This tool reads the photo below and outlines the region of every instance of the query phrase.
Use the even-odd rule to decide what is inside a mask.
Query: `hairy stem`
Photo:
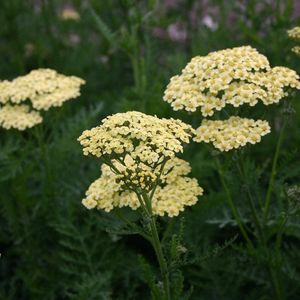
[[[166,260],[163,253],[161,243],[158,235],[155,218],[153,217],[152,217],[150,222],[151,232],[153,240],[153,246],[159,263],[161,275],[162,276],[165,294],[165,296],[167,300],[171,300],[170,292],[169,273],[167,265]]]
[[[263,216],[264,224],[266,224],[268,216],[270,205],[271,196],[274,184],[276,174],[277,170],[277,165],[280,151],[284,135],[284,133],[286,125],[286,121],[284,121],[284,123],[281,129],[280,134],[278,139],[274,156],[272,164],[272,168],[271,173],[269,180],[268,188],[265,200],[264,207],[264,214]]]
[[[151,214],[150,221],[150,225],[152,240],[152,244],[155,251],[158,262],[159,263],[160,271],[163,282],[165,297],[166,300],[171,300],[170,290],[169,273],[169,272],[166,260],[164,256],[160,239],[158,233],[156,223],[156,219],[154,215],[152,213],[152,209],[151,207],[151,211],[148,212]],[[145,193],[142,195],[147,207],[151,206],[151,201],[152,199],[148,196],[149,195]]]

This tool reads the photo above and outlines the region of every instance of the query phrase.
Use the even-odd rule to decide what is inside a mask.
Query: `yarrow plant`
[[[294,70],[284,67],[271,67],[266,57],[250,46],[245,46],[213,52],[205,56],[198,56],[193,58],[182,71],[181,75],[177,75],[171,78],[164,95],[164,100],[171,104],[174,110],[184,109],[193,113],[198,107],[204,117],[209,117],[214,115],[216,111],[222,111],[228,104],[236,108],[244,104],[254,106],[260,101],[265,105],[277,103],[284,97],[288,95],[287,88],[295,88],[300,89],[299,77]],[[270,128],[267,121],[255,120],[244,118],[232,118],[222,121],[208,121],[204,120],[201,126],[197,130],[197,135],[194,141],[203,142],[212,142],[215,147],[222,151],[226,151],[244,146],[248,143],[253,144],[260,141],[262,136],[270,132]]]
[[[82,202],[87,209],[97,208],[108,212],[113,211],[123,221],[152,244],[159,263],[163,284],[149,285],[154,299],[171,299],[176,294],[170,285],[172,262],[168,262],[157,228],[157,216],[175,217],[187,207],[194,205],[203,192],[196,179],[187,176],[191,170],[190,164],[176,156],[191,139],[197,142],[212,143],[215,148],[222,152],[236,149],[260,142],[262,137],[271,131],[268,121],[240,117],[236,115],[223,119],[204,119],[200,127],[195,130],[189,125],[179,120],[163,119],[134,111],[125,113],[118,113],[108,117],[97,127],[84,131],[78,139],[82,146],[84,154],[96,156],[101,161],[101,176],[90,185]],[[217,111],[225,111],[229,107],[237,108],[245,104],[254,106],[259,102],[267,106],[278,102],[288,94],[288,88],[300,89],[299,78],[295,71],[285,67],[271,67],[266,57],[250,46],[245,46],[213,52],[203,57],[199,56],[192,59],[179,75],[172,77],[165,91],[164,100],[170,103],[174,110],[184,109],[192,113],[198,109],[205,118],[214,116]],[[245,169],[240,158],[237,161],[238,170],[247,187],[248,202],[258,234],[258,245],[262,245],[268,270],[276,299],[282,299],[282,292],[278,277],[277,270],[273,265],[267,235],[267,220],[279,151],[283,136],[282,131],[275,152],[269,184],[264,203],[261,207],[262,223],[259,219],[257,209],[245,178]],[[226,198],[232,213],[247,244],[247,248],[251,254],[256,253],[255,245],[249,236],[249,232],[234,202],[224,176],[223,168],[216,156],[216,166],[223,186],[226,192]],[[133,223],[120,212],[121,207],[127,207],[140,213],[142,223]],[[238,156],[243,152],[236,151]]]
[[[260,142],[262,136],[267,135],[270,131],[270,127],[267,121],[260,120],[256,121],[252,119],[242,118],[233,116],[226,120],[203,120],[201,125],[196,132],[196,137],[193,139],[197,142],[201,142],[212,143],[214,147],[221,151],[227,151],[245,146],[247,143],[254,144]]]
[[[40,111],[46,111],[52,107],[59,107],[63,105],[63,103],[80,95],[80,86],[86,82],[80,78],[73,76],[67,76],[60,74],[53,70],[49,69],[38,69],[32,71],[27,75],[18,77],[11,81],[5,80],[0,82],[0,126],[6,129],[14,128],[20,130],[24,130],[32,127],[42,122],[43,119],[41,115]]]
[[[296,41],[296,42],[300,42],[300,27],[295,27],[287,31],[288,35],[289,38]],[[298,55],[300,55],[300,46],[298,45],[296,46],[295,46],[290,50],[292,51]]]
[[[224,111],[228,116],[227,106],[237,108],[245,104],[254,106],[259,102],[267,106],[274,103],[278,103],[281,99],[288,95],[288,88],[300,89],[299,77],[294,70],[284,67],[271,67],[266,57],[250,46],[244,46],[212,52],[206,56],[198,56],[193,58],[182,71],[182,73],[171,78],[164,95],[164,100],[171,104],[174,110],[184,109],[190,112],[194,112],[199,108],[203,117],[211,117],[218,111]],[[280,233],[277,234],[276,252],[274,254],[270,248],[270,233],[268,227],[268,220],[271,198],[275,177],[280,148],[283,138],[285,123],[283,124],[278,140],[272,164],[272,168],[264,203],[260,203],[259,209],[254,201],[248,182],[241,151],[236,151],[234,159],[241,178],[244,182],[246,196],[254,225],[257,232],[257,248],[262,247],[266,266],[276,299],[284,299],[283,293],[278,274],[278,264],[282,263],[279,250],[281,238]],[[269,123],[265,120],[255,120],[241,117],[234,115],[225,120],[205,119],[197,130],[193,141],[199,142],[212,143],[215,148],[222,152],[240,148],[249,144],[254,144],[260,142],[262,137],[271,131]],[[234,202],[229,188],[226,182],[223,168],[217,156],[214,155],[221,182],[226,193],[227,202],[251,253],[256,253],[255,245],[249,235],[249,231]],[[288,31],[289,36],[294,39],[300,39],[300,27]],[[293,48],[294,52],[298,53],[299,48]]]
[[[183,146],[189,142],[194,132],[191,126],[186,124],[179,120],[171,119],[163,119],[134,111],[125,113],[118,113],[103,120],[101,125],[83,132],[79,139],[85,155],[93,155],[99,158],[103,164],[101,177],[93,182],[87,191],[82,203],[89,209],[95,208],[102,209],[108,212],[115,208],[127,206],[134,210],[138,209],[141,214],[145,224],[149,224],[149,230],[145,232],[143,228],[138,229],[152,244],[156,253],[160,268],[163,281],[162,299],[171,299],[169,271],[166,259],[161,244],[156,225],[156,216],[163,216],[174,217],[184,210],[186,206],[194,205],[203,193],[203,189],[199,186],[196,179],[192,179],[186,176],[191,170],[189,163],[175,156],[183,150]],[[138,225],[132,225],[135,229]]]

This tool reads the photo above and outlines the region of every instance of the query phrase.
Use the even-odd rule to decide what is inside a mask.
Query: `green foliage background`
[[[295,15],[295,1],[233,1],[229,0],[193,1],[153,1],[113,0],[109,1],[3,0],[0,4],[0,79],[11,79],[37,68],[49,67],[67,75],[74,75],[84,78],[87,82],[83,88],[81,97],[47,113],[43,124],[24,132],[0,130],[0,300],[17,299],[149,299],[149,292],[140,265],[140,255],[153,266],[157,265],[151,247],[137,235],[120,234],[124,226],[114,219],[113,215],[98,211],[87,211],[81,204],[84,193],[91,182],[99,176],[100,169],[96,159],[83,157],[77,138],[82,131],[98,124],[102,118],[111,113],[137,110],[163,117],[178,117],[195,126],[201,121],[200,115],[173,111],[162,99],[164,89],[170,77],[178,73],[193,56],[229,47],[251,45],[267,56],[272,65],[283,65],[300,72],[300,57],[296,57],[290,50],[293,44],[287,37],[286,30],[300,23],[300,18]],[[178,218],[161,220],[161,230],[167,239],[180,225],[180,218],[184,218],[184,246],[187,250],[187,257],[182,266],[185,275],[184,290],[193,287],[192,299],[222,299],[226,300],[255,299],[271,299],[270,283],[263,266],[263,254],[250,255],[245,247],[244,242],[225,202],[225,192],[221,185],[213,158],[216,154],[224,165],[226,178],[245,223],[251,223],[245,197],[245,184],[238,174],[235,155],[229,153],[218,155],[202,144],[191,144],[183,155],[192,163],[193,173],[206,193],[193,208],[188,209]],[[278,166],[271,202],[271,215],[268,223],[272,248],[272,239],[280,229],[280,216],[287,211],[288,202],[299,201],[300,194],[287,195],[288,189],[300,184],[300,162],[299,157],[300,133],[300,96],[295,93],[278,105],[243,110],[244,115],[256,117],[264,116],[271,123],[273,130],[261,143],[244,150],[247,185],[256,196],[266,193],[271,167],[271,162],[286,106],[289,102],[296,112],[290,115]],[[292,214],[284,229],[279,265],[280,279],[287,299],[300,299],[300,217]],[[188,34],[183,42],[173,41],[167,31],[168,25],[180,22]],[[199,22],[207,12],[202,7],[212,7],[219,12],[214,18],[219,27],[213,30]],[[78,21],[60,19],[59,13],[66,5],[74,7],[82,17]],[[166,7],[167,3],[178,3],[175,7]],[[192,13],[196,14],[197,24],[193,23]],[[256,233],[254,229],[252,237],[254,241]],[[163,38],[156,32],[163,32]],[[134,218],[128,210],[128,216]]]

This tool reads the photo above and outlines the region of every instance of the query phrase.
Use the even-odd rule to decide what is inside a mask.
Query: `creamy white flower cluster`
[[[262,137],[270,132],[270,127],[267,121],[260,120],[256,121],[252,119],[249,119],[237,117],[231,117],[228,119],[223,121],[221,120],[203,120],[201,125],[196,131],[196,137],[193,139],[197,142],[213,143],[214,147],[221,151],[228,151],[232,149],[236,149],[244,146],[248,143],[253,144],[260,142]]]
[[[191,170],[189,163],[175,157],[167,161],[166,165],[161,175],[161,179],[157,187],[151,203],[153,214],[161,216],[166,214],[170,217],[178,216],[179,213],[183,211],[185,207],[194,205],[197,201],[199,196],[203,195],[203,190],[198,184],[197,179],[185,177]],[[101,177],[92,183],[86,192],[86,196],[82,201],[83,205],[89,209],[95,208],[102,209],[108,212],[114,208],[127,206],[134,210],[140,207],[141,203],[135,192],[129,190],[123,189],[122,185],[118,180],[118,175],[107,165],[103,164],[101,169],[102,173]],[[114,163],[118,168],[122,167],[116,160]]]
[[[19,130],[24,130],[42,122],[42,118],[38,111],[30,111],[30,107],[26,105],[23,104],[19,105],[12,105],[8,104],[0,108],[0,124],[4,129],[8,129],[15,128]]]
[[[285,67],[271,67],[266,57],[250,46],[243,46],[209,53],[207,56],[198,56],[193,58],[182,71],[180,75],[173,76],[165,91],[164,100],[171,104],[174,110],[184,109],[193,112],[199,109],[204,117],[213,116],[216,111],[221,111],[227,104],[238,107],[244,104],[254,106],[260,101],[265,105],[277,103],[284,97],[288,95],[287,88],[293,88],[300,89],[299,77],[295,71]],[[202,142],[211,143],[221,151],[227,151],[244,146],[248,143],[254,144],[260,141],[262,136],[270,132],[270,127],[267,121],[236,117],[232,117],[226,120],[204,120],[196,132],[195,142]],[[288,33],[295,38],[300,36],[300,31],[296,29]]]
[[[20,130],[33,127],[35,125],[42,122],[42,117],[38,111],[43,110],[47,110],[51,107],[60,107],[64,102],[77,97],[80,95],[80,86],[85,83],[84,80],[74,76],[67,76],[60,74],[53,70],[49,69],[37,69],[24,76],[21,76],[11,81],[5,80],[0,82],[0,126],[6,129],[14,128]]]
[[[296,40],[296,41],[300,42],[300,27],[295,27],[287,31],[289,38]],[[291,50],[298,55],[300,55],[300,46],[294,46]]]
[[[103,159],[105,163],[110,162],[115,159],[125,167],[119,169],[115,166],[115,172],[119,174],[119,180],[129,187],[134,189],[138,187],[147,190],[151,189],[159,175],[161,166],[165,160],[174,157],[176,153],[183,151],[183,144],[188,143],[194,131],[191,126],[186,124],[179,120],[169,119],[163,119],[138,112],[133,111],[125,113],[118,113],[108,117],[102,121],[100,126],[84,131],[78,139],[83,147],[83,153],[86,155],[91,154]]]
[[[295,27],[287,31],[289,37],[293,39],[297,40],[299,39],[300,41],[300,27],[298,26],[296,27]]]
[[[91,154],[102,159],[103,163],[101,177],[92,183],[86,193],[86,197],[82,201],[83,205],[90,209],[95,207],[109,211],[116,207],[128,206],[134,210],[141,206],[146,207],[144,193],[149,195],[153,214],[162,216],[166,214],[170,217],[177,216],[186,206],[190,206],[196,203],[197,197],[203,194],[203,190],[198,184],[196,179],[192,179],[185,176],[191,171],[190,164],[174,156],[178,153],[183,151],[183,144],[188,143],[194,132],[193,128],[179,120],[169,119],[163,119],[138,112],[131,112],[114,114],[103,120],[101,125],[90,130],[84,131],[78,139],[83,147],[83,151],[85,155]]]
[[[259,101],[266,105],[279,102],[283,97],[287,95],[286,88],[290,87],[300,89],[299,77],[294,70],[284,67],[279,67],[271,68],[267,58],[255,49],[249,46],[243,46],[209,53],[207,56],[197,56],[192,59],[183,70],[181,74],[172,77],[165,91],[164,98],[166,102],[170,103],[174,110],[184,109],[193,112],[199,108],[203,116],[211,116],[217,111],[221,111],[228,103],[236,107],[246,103],[253,107]]]

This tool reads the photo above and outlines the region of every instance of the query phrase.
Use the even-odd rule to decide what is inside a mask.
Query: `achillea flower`
[[[300,55],[300,46],[295,46],[290,50],[293,52],[298,55]]]
[[[300,40],[300,27],[295,27],[287,31],[289,38],[297,40]]]
[[[213,143],[214,147],[222,151],[227,151],[245,146],[247,143],[254,144],[260,142],[262,137],[270,132],[270,127],[267,121],[250,119],[237,117],[231,117],[226,120],[203,120],[202,124],[196,131],[196,137],[193,139],[197,142]]]
[[[47,110],[51,107],[55,107],[62,106],[63,103],[80,95],[80,86],[85,83],[84,80],[74,76],[67,76],[59,74],[55,71],[50,69],[39,69],[31,71],[28,75],[21,76],[11,81],[5,80],[0,82],[0,108],[2,112],[2,120],[7,120],[0,124],[7,124],[2,126],[2,127],[7,129],[12,128],[22,129],[29,128],[41,122],[42,118],[36,110]],[[16,119],[19,116],[18,120],[23,120],[22,126],[10,126],[8,122],[12,122],[11,116],[13,115]],[[27,105],[18,105],[23,102]],[[9,114],[6,116],[3,114],[5,113]],[[28,121],[25,121],[27,115]],[[4,105],[1,109],[1,104]]]
[[[139,112],[131,111],[133,112],[120,113],[110,116],[103,120],[101,125],[90,130],[84,131],[78,139],[83,147],[83,153],[86,155],[91,154],[101,158],[105,163],[112,164],[115,172],[118,174],[118,179],[128,188],[135,189],[140,188],[148,191],[152,189],[160,173],[160,169],[166,160],[174,157],[176,153],[183,151],[183,144],[188,143],[193,131],[192,127],[179,120],[169,119],[160,119],[155,116],[150,116]],[[114,162],[118,162],[117,166]]]
[[[7,104],[1,107],[0,108],[0,126],[4,128],[5,129],[9,129],[13,128],[15,129],[22,130],[21,131],[34,126],[42,122],[42,117],[41,117],[39,112],[35,111],[30,111],[30,107],[29,106],[24,104],[18,105],[13,105]]]
[[[72,7],[68,7],[64,8],[61,12],[60,17],[62,20],[72,20],[76,21],[80,20],[80,14]]]
[[[177,216],[180,212],[184,210],[185,206],[189,206],[194,205],[197,201],[197,197],[203,194],[203,189],[198,185],[197,180],[186,177],[186,176],[191,170],[189,163],[183,160],[177,158],[173,158],[168,160],[162,173],[151,204],[152,208],[153,214],[162,216],[166,214],[170,217]],[[119,180],[119,176],[107,165],[102,165],[102,173],[101,177],[93,182],[88,189],[86,193],[86,198],[82,199],[82,204],[89,209],[95,208],[102,209],[108,212],[112,210],[113,208],[127,206],[134,210],[140,207],[141,204],[135,192],[123,188],[122,184]],[[120,165],[117,161],[113,163]]]
[[[266,57],[250,46],[243,46],[214,52],[210,53],[206,56],[198,56],[193,58],[189,64],[183,69],[182,73],[171,78],[164,95],[164,100],[171,104],[174,110],[184,109],[193,112],[200,108],[201,112],[203,116],[212,116],[216,111],[221,110],[228,104],[237,107],[246,103],[253,106],[260,100],[266,105],[279,102],[280,99],[287,95],[286,88],[290,87],[300,89],[299,77],[296,72],[285,67],[279,67],[271,68]]]
[[[38,110],[47,110],[51,107],[61,106],[66,101],[78,97],[80,94],[80,86],[85,83],[85,81],[75,76],[67,76],[59,74],[55,71],[50,69],[40,69],[31,71],[28,75],[21,76],[11,81],[7,81],[7,80],[0,82],[0,103],[5,103],[9,102],[18,104],[27,100],[31,101],[34,108]]]
[[[300,42],[300,27],[295,27],[287,31],[289,38],[290,38],[297,41],[298,42]],[[293,52],[297,54],[298,55],[300,55],[300,46],[295,46],[290,50]]]

